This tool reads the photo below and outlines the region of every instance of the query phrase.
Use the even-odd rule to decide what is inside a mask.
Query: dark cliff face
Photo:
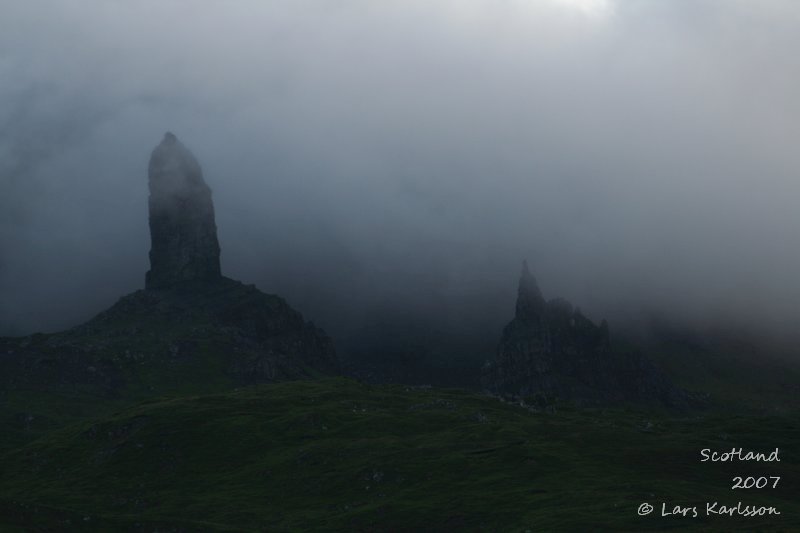
[[[618,354],[612,350],[608,326],[604,320],[598,327],[564,299],[545,300],[535,280],[524,263],[519,285],[515,317],[504,329],[495,358],[484,368],[483,381],[484,387],[492,392],[532,398],[545,402],[561,399],[595,404],[622,401],[632,401],[679,406],[685,403],[682,393],[671,384],[669,380],[640,354]]]
[[[151,235],[150,270],[146,275],[146,288],[161,288],[182,282],[196,280],[213,280],[221,278],[220,259],[220,250],[210,189],[204,180],[200,166],[190,151],[172,133],[167,133],[161,143],[153,150],[149,164],[149,222]]]

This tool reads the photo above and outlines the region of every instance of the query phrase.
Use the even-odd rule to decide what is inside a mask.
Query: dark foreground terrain
[[[8,393],[2,406],[3,428],[13,428],[3,435],[0,465],[0,528],[4,531],[274,531],[347,530],[360,531],[449,531],[638,530],[659,529],[797,531],[800,527],[800,462],[796,453],[800,439],[800,416],[796,412],[772,415],[676,414],[617,409],[530,408],[465,391],[391,385],[371,386],[340,378],[252,386],[224,393],[158,398],[134,405],[79,396],[38,396],[38,406],[21,391]],[[780,463],[700,463],[701,449],[728,450],[734,447],[762,451],[781,448]],[[782,514],[762,517],[705,516],[705,504],[716,501],[723,505],[773,506]],[[777,488],[732,490],[733,476],[781,476]],[[668,505],[698,506],[699,517],[660,517],[662,501]],[[657,508],[651,516],[639,517],[636,509],[646,501]]]

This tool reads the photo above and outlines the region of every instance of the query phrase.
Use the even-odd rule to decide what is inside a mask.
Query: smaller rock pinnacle
[[[523,320],[536,320],[540,318],[544,310],[545,305],[545,301],[534,277],[530,272],[526,259],[523,263],[518,290],[518,296],[516,306],[516,318]]]

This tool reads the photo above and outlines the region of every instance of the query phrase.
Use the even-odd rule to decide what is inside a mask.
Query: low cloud
[[[547,296],[565,295],[591,315],[624,321],[654,309],[688,322],[728,321],[777,337],[797,332],[800,259],[798,153],[797,50],[800,9],[793,2],[486,1],[370,2],[276,2],[46,2],[6,5],[0,27],[0,181],[0,328],[8,334],[57,329],[77,323],[143,284],[148,248],[146,169],[149,153],[167,130],[174,131],[199,159],[214,194],[225,273],[285,296],[313,320],[343,335],[380,309],[393,309],[460,328],[497,328],[511,315],[518,265],[527,256]]]

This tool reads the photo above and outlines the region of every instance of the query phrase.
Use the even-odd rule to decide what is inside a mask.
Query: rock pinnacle
[[[171,133],[167,131],[162,142],[153,150],[149,163],[149,221],[151,237],[150,263],[152,268],[146,273],[146,289],[167,288],[181,282],[202,280],[209,281],[221,279],[220,252],[210,187],[204,181],[201,169],[193,154]]]
[[[523,261],[522,269],[518,289],[518,296],[516,306],[516,317],[521,320],[540,320],[544,311],[545,301],[534,277],[530,272],[527,261]]]

